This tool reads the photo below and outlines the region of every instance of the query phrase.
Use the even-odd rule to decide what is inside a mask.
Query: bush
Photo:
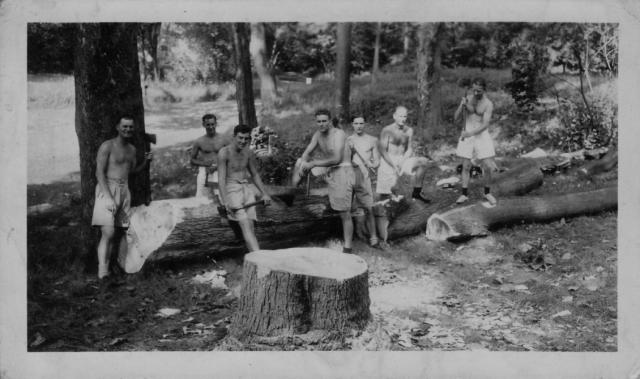
[[[557,129],[551,137],[560,149],[566,151],[574,151],[582,149],[591,149],[608,146],[610,142],[617,140],[617,108],[616,104],[606,98],[594,98],[588,108],[584,102],[580,102],[567,100],[561,102],[559,113],[559,117],[563,128]]]
[[[285,185],[289,180],[291,173],[291,169],[297,160],[303,153],[305,146],[278,142],[274,144],[273,154],[267,156],[265,155],[257,157],[258,167],[262,181],[266,184],[279,185]]]

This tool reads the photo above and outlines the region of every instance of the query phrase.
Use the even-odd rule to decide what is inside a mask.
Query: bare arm
[[[227,196],[226,191],[227,165],[228,161],[227,150],[226,148],[222,148],[218,154],[218,164],[219,162],[218,171],[218,179],[220,198],[222,204],[226,206],[226,198]]]
[[[152,158],[152,153],[150,152],[145,153],[143,160],[143,161],[140,165],[136,166],[135,149],[134,147],[134,158],[133,165],[131,166],[135,167],[132,170],[133,173],[137,173],[143,170],[148,162],[150,163],[150,162]]]
[[[413,136],[413,128],[409,128],[407,131],[408,138],[406,144],[405,148],[405,152],[403,156],[403,161],[412,156],[413,156],[413,150],[412,146]]]
[[[311,140],[309,144],[303,153],[300,159],[304,162],[308,162],[310,159],[310,154],[314,151],[317,146],[318,142],[317,141],[317,133],[314,133]]]
[[[190,163],[195,166],[202,166],[207,167],[211,166],[211,164],[203,160],[198,158],[199,153],[201,149],[200,144],[198,140],[195,140],[193,144],[191,151],[190,159]]]
[[[251,175],[252,175],[253,181],[257,188],[261,191],[262,195],[262,199],[268,203],[272,199],[266,190],[265,186],[262,181],[257,168],[256,160],[255,156],[253,152],[249,150],[248,168]]]
[[[395,165],[391,159],[388,153],[388,149],[387,149],[390,142],[390,138],[391,138],[390,134],[387,130],[383,129],[381,133],[380,139],[378,142],[378,149],[381,156],[387,163],[390,167],[395,167]]]
[[[377,138],[373,137],[372,148],[371,168],[376,168],[379,166],[380,162],[380,153],[378,147],[378,143],[379,145]]]
[[[107,167],[110,155],[111,145],[110,141],[105,141],[100,147],[98,151],[96,162],[96,176],[101,192],[110,199],[113,206],[115,211],[115,205],[113,197],[110,191],[107,183],[106,172]]]
[[[454,114],[454,122],[459,120],[460,117],[463,111],[466,106],[467,100],[466,93],[465,96],[463,96],[461,101],[459,105]]]

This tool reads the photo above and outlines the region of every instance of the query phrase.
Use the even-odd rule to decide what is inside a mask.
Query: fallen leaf
[[[169,317],[180,313],[181,311],[180,309],[168,308],[164,308],[160,309],[156,315],[156,316],[163,317]]]
[[[589,290],[593,292],[599,289],[601,285],[601,280],[594,276],[588,276],[583,279],[583,285]]]
[[[119,345],[120,344],[128,340],[126,338],[122,338],[118,337],[119,338],[115,338],[108,344],[111,346]]]
[[[182,322],[190,322],[194,320],[194,319],[193,317],[189,317],[186,319],[182,320]]]
[[[39,332],[37,333],[36,334],[34,340],[31,342],[30,347],[36,347],[40,345],[46,341],[46,340]]]
[[[519,284],[521,285],[515,285],[514,288],[515,291],[524,291],[528,290],[528,287],[525,285]]]
[[[559,317],[566,317],[571,315],[571,312],[567,310],[563,310],[563,311],[557,313],[551,316],[552,319]]]
[[[562,298],[562,302],[565,303],[571,303],[573,300],[573,296],[565,296]]]

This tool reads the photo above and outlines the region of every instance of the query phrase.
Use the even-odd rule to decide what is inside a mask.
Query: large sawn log
[[[464,240],[474,237],[488,235],[489,229],[502,225],[516,224],[523,222],[537,222],[600,212],[617,209],[617,186],[592,191],[533,197],[514,197],[501,199],[494,208],[481,203],[455,208],[443,213],[433,214],[428,220],[426,232],[426,237],[431,240]]]
[[[368,283],[368,268],[366,262],[358,256],[338,252],[324,248],[295,248],[282,250],[262,250],[245,255],[240,295],[237,308],[231,324],[231,334],[240,339],[255,336],[271,336],[301,334],[316,330],[341,332],[346,329],[364,327],[370,318]]]
[[[410,177],[403,175],[394,189],[403,199],[399,202],[390,204],[390,206],[400,208],[400,211],[391,211],[398,215],[391,220],[389,227],[389,240],[404,236],[418,234],[423,232],[429,218],[432,214],[456,206],[455,201],[460,195],[459,190],[439,188],[433,184],[423,188],[422,195],[432,200],[431,204],[426,204],[418,200],[408,200],[411,196]],[[491,185],[491,191],[500,200],[504,196],[523,195],[540,186],[543,181],[543,175],[540,169],[540,161],[533,159],[522,159],[511,168],[501,173],[494,175],[494,179]],[[471,199],[480,198],[483,185],[482,180],[477,183],[471,182],[469,189]]]
[[[244,242],[238,238],[225,221],[221,220],[213,201],[205,199],[188,198],[154,201],[148,206],[141,206],[133,209],[129,229],[127,233],[127,246],[120,250],[119,262],[127,273],[139,272],[145,261],[159,261],[197,257],[245,250]],[[327,197],[317,195],[322,192],[322,188],[306,197],[304,189],[297,193],[291,207],[275,200],[271,206],[257,206],[256,235],[262,249],[276,249],[299,246],[310,240],[342,235],[339,215],[331,211]],[[409,177],[402,176],[398,183],[398,193],[402,196],[400,201],[391,201],[387,204],[395,214],[389,228],[389,238],[394,239],[423,232],[429,216],[435,212],[451,206],[459,195],[458,191],[440,189],[433,186],[424,189],[426,194],[434,202],[428,205],[410,199]],[[524,194],[542,183],[542,174],[536,161],[528,160],[497,176],[492,190],[499,196],[504,195]],[[269,187],[270,193],[277,199],[278,187]],[[287,187],[281,187],[280,192],[292,191]]]

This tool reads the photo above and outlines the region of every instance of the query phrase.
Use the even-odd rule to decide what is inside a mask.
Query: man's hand
[[[302,172],[306,172],[312,169],[314,166],[311,162],[307,161],[303,161],[300,166],[302,171]]]
[[[112,201],[108,204],[107,205],[107,210],[112,213],[115,213],[118,207],[114,199],[112,199]]]
[[[395,173],[398,177],[401,176],[402,170],[402,169],[401,165],[396,165],[394,168]]]
[[[211,174],[215,172],[218,168],[217,164],[213,163],[208,166],[206,166],[207,170],[208,173]]]
[[[150,161],[153,159],[153,153],[150,151],[149,151],[144,154],[144,159]]]

